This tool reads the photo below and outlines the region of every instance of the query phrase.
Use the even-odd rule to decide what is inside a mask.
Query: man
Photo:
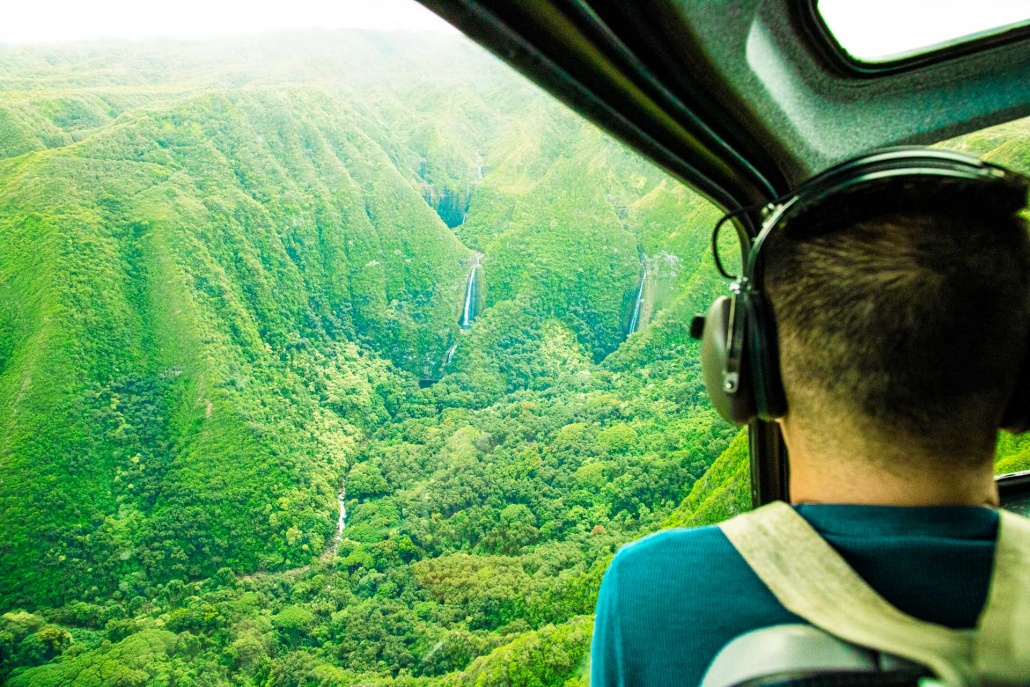
[[[997,433],[1023,367],[1030,329],[1030,238],[1017,209],[960,182],[928,178],[915,182],[881,183],[851,194],[838,192],[769,234],[762,251],[764,293],[774,317],[786,413],[778,420],[789,454],[790,497],[796,512],[884,599],[904,614],[955,630],[975,627],[988,595],[999,519],[992,463]],[[599,594],[592,657],[592,687],[623,685],[698,685],[716,654],[733,639],[754,629],[806,621],[783,606],[718,527],[663,531],[620,549],[608,570]]]

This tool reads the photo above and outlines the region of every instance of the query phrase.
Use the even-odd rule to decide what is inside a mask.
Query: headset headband
[[[756,416],[772,420],[786,411],[779,374],[775,321],[764,301],[762,249],[773,231],[782,231],[801,216],[812,213],[820,220],[805,225],[835,224],[826,213],[828,200],[837,200],[837,208],[850,203],[871,218],[894,212],[928,211],[970,213],[990,205],[994,211],[1015,213],[1026,206],[1029,178],[963,153],[925,148],[895,148],[870,154],[835,166],[806,181],[793,193],[773,201],[763,209],[764,222],[748,253],[741,275],[731,280],[731,300],[721,299],[715,303],[705,324],[706,345],[702,345],[706,384],[714,404],[723,416],[740,425]],[[716,227],[712,245],[715,249],[718,229],[736,213],[724,217]],[[885,185],[897,186],[893,195],[882,192]],[[721,273],[728,277],[719,260],[716,248],[716,263]],[[848,213],[848,225],[862,221]],[[709,325],[718,325],[719,331],[709,336]],[[715,313],[719,323],[710,321]]]
[[[762,229],[754,241],[749,252],[745,273],[749,283],[753,284],[756,276],[755,269],[759,266],[761,250],[770,233],[793,218],[831,198],[853,189],[872,186],[907,178],[912,179],[943,178],[987,182],[1006,180],[1022,182],[1022,195],[1016,199],[1012,210],[1016,211],[1026,204],[1026,177],[966,154],[951,151],[921,148],[895,148],[878,152],[836,165],[805,182],[796,191],[780,201],[775,201],[765,208]]]

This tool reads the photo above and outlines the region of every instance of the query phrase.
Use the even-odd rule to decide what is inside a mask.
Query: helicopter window
[[[0,26],[0,504],[0,682],[96,668],[196,676],[221,671],[239,682],[342,683],[497,674],[512,663],[545,684],[566,684],[584,674],[593,598],[615,547],[666,526],[712,523],[748,506],[748,436],[718,419],[703,390],[690,316],[725,290],[711,260],[710,234],[720,210],[595,128],[418,5],[399,1],[288,3],[187,0],[167,17],[123,0],[78,0],[57,11],[27,4]],[[736,238],[726,231],[723,253],[732,262]]]
[[[408,0],[184,0],[170,13],[126,0],[23,2],[0,26],[0,681],[53,682],[83,670],[163,675],[186,684],[205,674],[271,684],[486,680],[518,665],[531,683],[582,684],[594,597],[615,548],[661,528],[714,524],[751,508],[749,436],[718,418],[704,391],[690,317],[727,291],[712,264],[710,234],[721,210],[587,123],[437,18]],[[1009,139],[988,130],[954,143],[1001,156]],[[729,273],[740,272],[736,238],[727,230],[719,247]]]
[[[938,147],[969,153],[1024,174],[1030,175],[1030,155],[1027,151],[1030,144],[1030,118],[1024,118],[980,130],[938,143]]]
[[[992,2],[965,0],[897,2],[893,0],[816,0],[817,13],[839,48],[857,62],[874,65],[896,62],[984,39],[993,38],[1017,29],[1030,28],[1030,10],[1024,0],[999,0]]]
[[[1024,174],[1030,174],[1030,118],[1025,118],[980,130],[938,143],[938,147],[969,153]],[[1030,470],[1030,434],[1013,435],[1006,432],[1000,432],[995,464],[997,475],[1005,475]]]

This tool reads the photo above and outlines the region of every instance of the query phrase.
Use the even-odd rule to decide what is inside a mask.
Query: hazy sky
[[[0,43],[25,43],[56,42],[100,38],[117,38],[136,39],[159,36],[198,38],[311,27],[401,29],[420,31],[455,31],[448,24],[412,0],[174,0],[170,3],[154,0],[0,0]]]
[[[196,38],[312,27],[331,28],[349,27],[427,31],[455,31],[448,25],[412,0],[175,0],[166,3],[159,0],[0,0],[0,43],[58,42],[108,37],[136,39],[158,36]],[[869,58],[891,55],[956,37],[1030,18],[1030,0],[819,0],[819,7],[842,43],[858,56]]]

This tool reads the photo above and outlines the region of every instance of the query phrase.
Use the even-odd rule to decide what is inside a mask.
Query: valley
[[[10,684],[61,684],[97,672],[126,675],[130,684],[453,684],[500,679],[516,654],[527,678],[556,684],[583,679],[594,595],[606,562],[620,543],[658,528],[735,434],[705,405],[686,327],[695,306],[718,287],[701,266],[714,210],[459,37],[350,32],[277,36],[265,42],[132,44],[0,49],[0,296],[0,521],[0,665]],[[683,260],[643,309],[641,249]]]
[[[712,524],[750,507],[746,435],[722,422],[706,401],[689,320],[725,288],[712,267],[710,239],[719,210],[601,133],[460,36],[346,30],[194,42],[105,42],[33,47],[0,46],[0,682],[13,685],[585,685],[594,601],[606,565],[620,545],[664,527]],[[1025,158],[1026,122],[1016,122],[1000,136],[970,136],[952,143],[1014,165]],[[998,466],[1030,468],[1030,443],[1006,437]]]

